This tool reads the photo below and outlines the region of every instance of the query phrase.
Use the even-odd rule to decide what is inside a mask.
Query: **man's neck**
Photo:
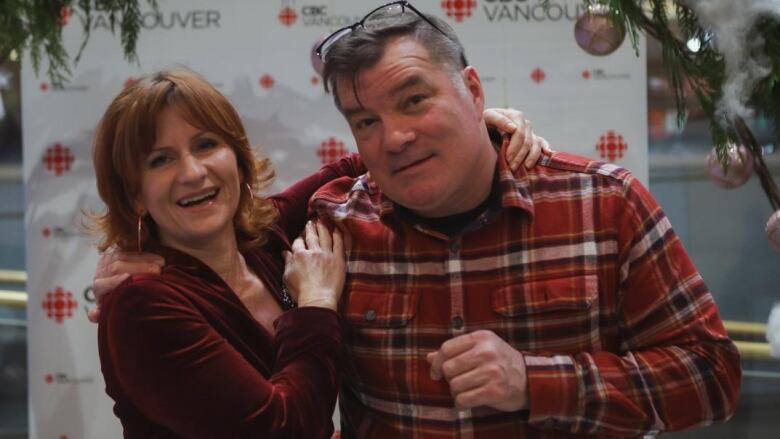
[[[425,218],[437,218],[455,215],[467,212],[477,207],[487,199],[490,195],[493,182],[493,177],[497,168],[498,152],[493,146],[485,130],[483,141],[485,144],[483,152],[479,157],[475,172],[468,177],[469,181],[464,190],[459,195],[459,202],[450,209],[435,212],[431,212],[419,210],[407,209],[417,216]]]

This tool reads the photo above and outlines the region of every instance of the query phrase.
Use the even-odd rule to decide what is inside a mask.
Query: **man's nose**
[[[383,120],[384,130],[384,146],[386,152],[401,152],[411,143],[415,140],[416,134],[412,125],[407,118],[397,117],[390,117]]]

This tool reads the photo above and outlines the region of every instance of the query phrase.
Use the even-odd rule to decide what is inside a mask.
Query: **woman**
[[[125,437],[290,437],[323,438],[332,434],[331,418],[337,390],[338,361],[341,339],[336,308],[344,280],[343,239],[337,230],[331,234],[322,224],[306,223],[304,237],[295,239],[291,247],[286,244],[300,232],[306,217],[306,202],[313,191],[331,179],[344,175],[356,176],[365,172],[355,155],[332,164],[268,200],[252,195],[268,184],[273,172],[267,159],[255,160],[236,110],[214,87],[190,71],[163,72],[145,77],[121,92],[107,108],[96,133],[94,157],[98,189],[107,211],[97,221],[105,235],[100,250],[116,247],[124,251],[148,251],[164,256],[166,264],[159,274],[134,274],[101,299],[99,351],[107,392],[115,401],[114,411],[122,422]],[[282,275],[298,306],[282,285]]]

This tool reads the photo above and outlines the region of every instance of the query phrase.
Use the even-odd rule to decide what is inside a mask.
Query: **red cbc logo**
[[[75,158],[70,149],[57,142],[52,147],[48,147],[43,157],[43,162],[49,172],[53,172],[55,175],[60,176],[66,171],[70,170],[75,159]]]
[[[473,8],[476,8],[477,4],[476,0],[441,0],[441,6],[448,17],[452,18],[457,22],[461,22],[466,18],[471,17]]]
[[[544,81],[546,77],[544,70],[540,68],[535,68],[531,73],[531,78],[534,82],[538,84]]]
[[[270,75],[268,74],[264,74],[260,77],[259,82],[260,86],[265,89],[269,89],[273,87],[275,83],[275,82],[274,78]]]
[[[56,323],[61,324],[67,319],[72,317],[77,305],[77,301],[73,298],[73,294],[61,287],[57,287],[53,292],[47,292],[46,296],[41,305],[46,312],[48,318],[53,319]]]
[[[323,164],[327,164],[347,155],[348,151],[345,147],[343,142],[334,137],[330,137],[325,141],[323,141],[317,150],[317,154]]]
[[[288,27],[293,25],[297,19],[297,14],[293,8],[287,7],[283,7],[279,13],[278,18],[281,24]]]
[[[599,142],[597,143],[596,147],[602,159],[606,159],[612,162],[624,156],[624,152],[629,148],[622,135],[618,134],[612,130],[610,130],[605,134],[600,136]]]
[[[59,16],[57,22],[58,25],[63,27],[67,25],[72,14],[72,10],[70,7],[66,6],[62,6],[60,10]]]

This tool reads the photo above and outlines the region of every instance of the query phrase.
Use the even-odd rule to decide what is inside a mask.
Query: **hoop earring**
[[[138,217],[137,224],[137,249],[140,254],[142,251],[142,231],[143,219],[143,215],[139,215]]]
[[[252,189],[251,185],[249,183],[245,183],[246,188],[247,187],[252,203],[254,203],[255,199]]]

